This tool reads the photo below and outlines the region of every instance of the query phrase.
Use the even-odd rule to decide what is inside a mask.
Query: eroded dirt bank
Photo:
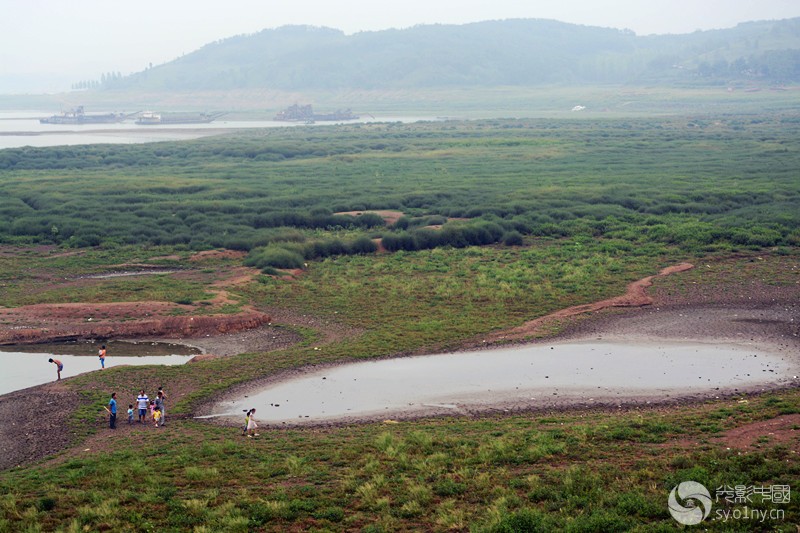
[[[0,344],[21,344],[100,339],[126,339],[146,337],[197,337],[238,332],[253,329],[269,323],[271,319],[268,314],[252,310],[230,315],[212,315],[170,316],[179,305],[163,302],[95,304],[41,304],[8,309],[0,309],[0,320],[5,324],[0,330]],[[189,306],[184,306],[189,313]]]

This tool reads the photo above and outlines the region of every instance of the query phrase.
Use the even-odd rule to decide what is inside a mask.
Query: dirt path
[[[721,439],[721,444],[727,447],[743,450],[753,450],[765,445],[774,446],[778,444],[784,445],[795,454],[800,453],[800,414],[778,416],[768,420],[751,423],[725,432]]]
[[[646,289],[651,286],[654,278],[685,271],[694,268],[694,264],[682,263],[662,269],[658,274],[635,281],[629,284],[625,294],[596,302],[588,304],[573,306],[527,322],[521,326],[513,329],[494,333],[485,338],[487,344],[498,341],[519,340],[544,335],[548,326],[576,316],[595,312],[605,309],[616,307],[639,307],[652,304],[654,299],[647,294]]]

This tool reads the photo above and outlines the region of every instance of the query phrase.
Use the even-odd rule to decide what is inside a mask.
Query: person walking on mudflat
[[[149,399],[146,394],[144,389],[142,389],[139,395],[136,399],[138,411],[139,422],[144,424],[146,417],[147,411],[149,407]]]
[[[106,346],[104,345],[103,344],[98,352],[98,354],[101,366],[101,369],[105,369]]]
[[[56,359],[50,358],[47,362],[54,363],[57,367],[57,376],[58,376],[57,380],[61,380],[61,372],[63,369],[63,365],[61,361]]]
[[[247,411],[246,418],[246,424],[243,433],[244,436],[245,434],[249,437],[259,436],[259,434],[255,432],[257,428],[257,424],[255,420],[255,413],[257,409],[253,408]]]
[[[109,402],[109,406],[107,409],[110,414],[109,425],[110,423],[110,429],[116,429],[117,404],[116,399],[116,393],[112,393],[111,398]]]

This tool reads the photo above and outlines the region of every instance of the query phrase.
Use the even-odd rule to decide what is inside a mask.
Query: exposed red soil
[[[385,247],[383,245],[382,238],[376,238],[371,240],[376,244],[377,248],[376,247],[376,252],[381,253],[386,253],[387,251]]]
[[[0,308],[0,344],[28,344],[72,340],[117,339],[151,337],[202,337],[233,333],[257,328],[270,322],[270,316],[251,307],[244,306],[241,312],[234,314],[215,314],[206,310],[226,305],[238,305],[239,301],[230,296],[226,289],[233,286],[249,282],[257,271],[243,267],[232,269],[224,278],[213,283],[208,291],[215,294],[210,301],[204,302],[204,312],[199,314],[200,307],[196,305],[183,305],[170,302],[147,301],[137,302],[40,304],[10,308]],[[203,257],[222,257],[219,255],[207,254]]]
[[[284,274],[279,278],[281,279],[289,281],[299,278],[303,274],[303,269],[286,269],[288,270],[283,270]]]
[[[247,255],[246,252],[233,250],[208,250],[199,252],[189,257],[189,261],[197,262],[210,260],[231,259],[239,259],[243,258]]]
[[[248,311],[233,315],[166,316],[168,312],[175,309],[176,305],[160,302],[143,302],[126,304],[93,304],[89,309],[83,304],[49,304],[28,306],[7,310],[0,310],[0,320],[6,322],[0,332],[0,344],[29,344],[34,343],[115,338],[119,339],[145,337],[172,336],[176,335],[187,337],[228,333],[255,328],[270,322],[270,316],[256,311]],[[8,327],[9,322],[19,324]]]
[[[771,419],[752,423],[726,431],[721,438],[721,443],[728,447],[743,450],[753,450],[766,445],[771,447],[779,444],[786,446],[795,453],[800,453],[800,414],[793,414],[779,416]]]
[[[443,228],[443,224],[433,224],[431,225],[425,226],[421,229],[426,229],[439,230]],[[470,220],[469,218],[457,217],[448,217],[446,222],[461,221],[466,221]]]

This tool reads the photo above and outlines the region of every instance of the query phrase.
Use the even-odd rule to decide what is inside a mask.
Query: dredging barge
[[[340,110],[330,113],[314,113],[313,108],[311,104],[303,105],[294,104],[275,115],[274,120],[277,121],[302,122],[311,123],[318,121],[339,121],[356,120],[360,118],[349,109]]]
[[[83,106],[79,106],[71,110],[63,112],[46,118],[42,118],[38,121],[42,124],[101,124],[118,123],[123,121],[128,117],[122,113],[86,114]]]
[[[226,113],[216,113],[212,114],[204,113],[167,113],[165,114],[148,111],[140,113],[134,123],[138,125],[152,125],[175,124],[204,124],[213,122],[216,119],[224,115]]]

